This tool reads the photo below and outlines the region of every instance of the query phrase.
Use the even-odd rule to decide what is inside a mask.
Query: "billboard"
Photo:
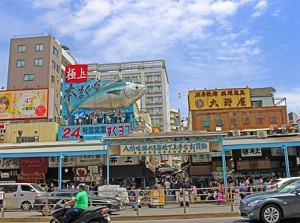
[[[86,82],[88,78],[88,65],[86,64],[75,64],[77,65],[72,65],[66,66],[65,75],[65,82],[68,83],[77,83]]]
[[[119,123],[114,124],[106,124],[88,125],[84,125],[64,126],[60,126],[58,130],[58,139],[59,141],[66,140],[79,140],[80,136],[84,136],[84,140],[95,140],[105,136],[111,137],[112,136],[121,136],[129,134],[133,133],[132,132],[132,124],[128,123]]]
[[[48,89],[40,89],[36,90],[29,90],[7,91],[0,91],[0,120],[26,119],[33,119],[48,118]]]
[[[47,158],[45,157],[25,157],[21,159],[21,172],[25,174],[38,173],[46,173],[47,171]]]
[[[250,88],[235,88],[233,89],[223,89],[203,90],[189,91],[188,98],[189,105],[189,109],[192,111],[198,110],[215,109],[238,108],[251,108]]]

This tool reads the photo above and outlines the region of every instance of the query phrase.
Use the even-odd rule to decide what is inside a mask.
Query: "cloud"
[[[255,5],[254,9],[256,10],[252,15],[252,17],[259,17],[263,15],[268,7],[268,3],[267,0],[261,0]]]
[[[47,27],[51,24],[51,29],[57,39],[63,44],[69,44],[73,55],[77,60],[83,63],[112,63],[158,59],[166,60],[170,84],[170,98],[173,105],[177,106],[178,92],[187,92],[191,89],[210,88],[242,87],[247,85],[255,87],[260,83],[266,83],[270,76],[271,67],[264,66],[268,51],[264,46],[267,41],[261,32],[257,32],[257,24],[254,18],[264,15],[268,16],[267,11],[272,5],[266,0],[170,0],[159,1],[155,0],[150,1],[142,0],[84,0],[80,1],[72,0],[27,0],[32,7],[32,12],[35,16],[32,20],[31,30],[36,30]],[[276,13],[279,11],[271,7],[270,11]],[[276,8],[285,9],[276,4]]]

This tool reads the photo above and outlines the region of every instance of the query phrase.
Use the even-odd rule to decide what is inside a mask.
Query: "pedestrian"
[[[220,205],[222,204],[223,200],[223,196],[220,190],[218,188],[217,192],[216,201],[217,199],[217,204]]]
[[[193,184],[191,184],[190,193],[190,197],[191,203],[197,202],[198,201],[197,196],[197,189],[195,185]]]
[[[6,196],[3,188],[1,188],[0,191],[0,211],[3,211],[4,209],[5,204],[5,200]]]
[[[247,194],[247,189],[244,183],[242,183],[239,190],[241,199],[243,199]]]
[[[137,194],[135,188],[136,187],[132,185],[131,187],[130,196],[130,202],[131,200],[133,210],[136,210],[137,208],[137,199],[136,201],[137,197]]]
[[[165,194],[166,196],[171,195],[170,184],[169,180],[167,180],[164,182]]]

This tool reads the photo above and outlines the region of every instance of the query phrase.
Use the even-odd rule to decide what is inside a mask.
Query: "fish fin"
[[[106,93],[111,94],[120,95],[121,94],[121,90],[111,90],[113,91],[109,91]]]

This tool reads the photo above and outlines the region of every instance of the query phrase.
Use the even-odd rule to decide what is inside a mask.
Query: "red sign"
[[[34,157],[30,158],[22,158],[21,163],[21,170],[22,174],[26,174],[41,173],[46,173],[47,171],[47,162],[48,158],[44,157]]]
[[[77,65],[72,65],[66,66],[65,75],[65,82],[68,83],[74,83],[87,82],[88,72],[88,65],[84,64],[75,64]]]

